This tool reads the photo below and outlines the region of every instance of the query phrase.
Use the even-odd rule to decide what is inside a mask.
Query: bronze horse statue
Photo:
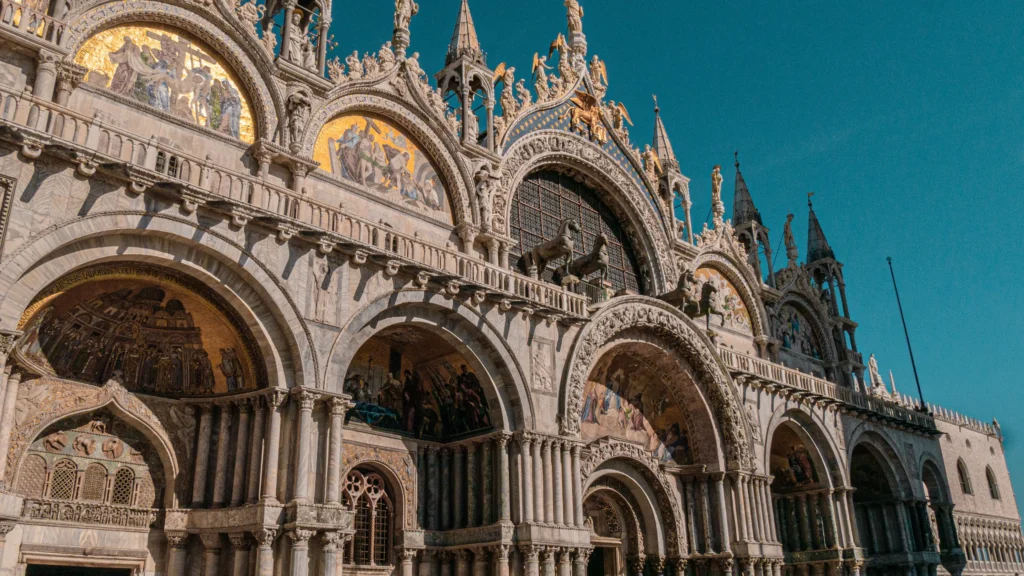
[[[561,284],[561,280],[569,275],[582,280],[595,272],[599,272],[602,283],[606,280],[609,260],[608,245],[608,237],[602,232],[596,238],[590,253],[573,260],[566,265],[559,267],[554,273],[554,282]]]
[[[673,306],[680,308],[691,320],[702,317],[719,316],[722,326],[725,326],[725,317],[716,297],[718,290],[710,281],[701,284],[696,278],[693,272],[685,269],[679,278],[676,289],[658,297]]]
[[[574,242],[571,232],[580,233],[580,227],[575,221],[568,219],[561,221],[556,237],[552,239],[539,244],[523,255],[524,270],[530,274],[532,268],[536,268],[537,277],[542,276],[549,262],[555,260],[564,258],[567,263],[573,252]]]

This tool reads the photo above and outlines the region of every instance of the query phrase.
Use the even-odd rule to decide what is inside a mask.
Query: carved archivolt
[[[597,182],[598,191],[610,196],[609,208],[624,207],[626,220],[621,223],[639,256],[650,255],[646,264],[649,271],[648,285],[653,292],[663,293],[669,285],[673,286],[678,275],[674,259],[660,219],[644,193],[620,165],[603,150],[581,137],[560,131],[542,130],[519,139],[507,152],[502,165],[503,177],[493,199],[494,229],[497,234],[507,234],[513,195],[525,177],[543,167],[555,166],[576,170]]]
[[[159,418],[138,398],[114,380],[109,381],[102,388],[53,379],[35,379],[21,384],[16,405],[15,419],[7,460],[7,470],[16,471],[27,448],[47,426],[69,416],[93,411],[110,405],[130,423],[138,426],[154,445],[163,464],[169,488],[178,481],[180,469],[173,442]],[[165,497],[164,507],[174,507],[172,499]]]
[[[471,177],[460,156],[449,148],[441,137],[442,129],[425,120],[406,103],[398,102],[391,95],[362,92],[358,94],[345,95],[325,103],[313,112],[305,134],[300,154],[311,157],[321,128],[334,118],[345,113],[360,112],[375,113],[385,117],[410,133],[431,159],[442,176],[451,202],[454,221],[456,225],[473,222],[473,201],[467,185]]]
[[[631,296],[617,298],[595,315],[590,323],[584,327],[574,344],[566,363],[567,371],[560,426],[563,434],[578,437],[581,431],[580,414],[585,384],[603,346],[625,331],[637,329],[666,340],[672,347],[694,370],[697,383],[710,405],[723,437],[727,463],[731,467],[752,469],[754,465],[745,418],[734,395],[732,383],[709,341],[676,309],[662,302],[645,297]]]
[[[130,23],[146,23],[161,24],[182,30],[207,45],[218,54],[237,76],[250,97],[252,110],[257,127],[256,134],[257,138],[271,139],[278,123],[277,111],[283,109],[283,97],[272,82],[266,81],[273,75],[263,62],[262,67],[250,58],[251,49],[244,49],[231,37],[218,27],[211,25],[210,15],[198,14],[188,9],[162,2],[141,1],[137,2],[111,2],[95,6],[69,22],[64,44],[69,50],[69,61],[85,41],[97,32],[116,25]]]
[[[415,529],[415,513],[417,509],[416,496],[417,475],[416,466],[412,458],[408,453],[388,450],[359,444],[346,442],[342,460],[342,478],[347,477],[348,472],[357,466],[368,464],[382,471],[388,476],[397,501],[402,502],[402,526],[406,529]]]

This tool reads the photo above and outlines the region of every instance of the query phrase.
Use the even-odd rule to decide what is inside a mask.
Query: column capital
[[[345,413],[352,405],[351,401],[345,398],[339,397],[333,397],[329,400],[330,412],[332,416],[343,416]]]
[[[467,549],[459,549],[455,551],[455,556],[457,561],[464,562],[468,560],[471,555],[471,551]]]
[[[584,563],[590,562],[588,561],[594,549],[589,547],[584,547],[575,549],[576,558]],[[685,572],[681,572],[680,574],[685,574]]]
[[[493,551],[495,557],[500,561],[504,562],[508,561],[512,548],[512,546],[508,544],[501,544],[494,546]]]
[[[16,346],[18,339],[24,334],[20,331],[0,331],[0,361],[1,359],[4,363],[11,352],[12,353]]]
[[[282,406],[287,399],[288,393],[283,390],[277,389],[265,396],[268,408],[275,409]]]
[[[308,546],[308,541],[315,535],[315,531],[306,529],[294,528],[287,533],[293,542],[293,546]]]
[[[246,533],[242,532],[243,533],[230,533],[228,536],[230,542],[235,550],[241,551],[248,550],[251,544],[251,541]]]
[[[237,406],[240,414],[247,414],[251,413],[253,408],[249,398],[234,401],[233,403]]]
[[[519,550],[522,555],[525,556],[527,561],[537,561],[541,550],[541,547],[531,544],[523,544],[519,546]]]
[[[342,541],[342,535],[338,532],[324,532],[319,535],[322,545],[322,549],[326,552],[336,552]]]
[[[183,549],[189,536],[188,532],[180,531],[170,531],[165,533],[166,537],[167,537],[169,546],[174,549]]]
[[[202,542],[204,546],[207,550],[220,549],[222,546],[222,544],[219,533],[209,534],[205,533],[199,535]]]
[[[563,564],[567,564],[571,563],[572,548],[559,548],[558,551],[559,559],[559,563]]]
[[[508,434],[501,434],[495,438],[495,441],[499,446],[502,449],[506,448],[512,436]]]
[[[272,546],[278,535],[278,529],[274,528],[262,528],[262,529],[252,532],[253,537],[257,542],[260,548],[268,549]]]
[[[301,410],[308,412],[313,410],[315,403],[322,395],[304,389],[299,391],[296,395]]]
[[[416,557],[419,553],[421,551],[417,549],[405,548],[400,548],[398,552],[403,562],[412,562]]]

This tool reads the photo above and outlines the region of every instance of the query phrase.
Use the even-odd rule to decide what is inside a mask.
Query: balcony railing
[[[45,13],[28,6],[24,0],[0,0],[0,27],[28,36],[39,42],[55,46],[61,46],[65,30],[65,23],[54,19]]]
[[[575,294],[559,286],[536,280],[450,248],[438,246],[395,230],[383,223],[376,224],[250,175],[223,168],[163,144],[105,124],[100,121],[27,94],[0,90],[0,116],[5,124],[26,128],[52,143],[77,152],[77,157],[87,157],[90,165],[112,171],[128,172],[152,183],[157,189],[177,194],[186,202],[206,203],[233,214],[241,222],[259,219],[283,231],[311,236],[321,242],[354,252],[362,250],[368,256],[377,257],[459,287],[477,290],[519,306],[534,308],[540,313],[570,319],[585,319],[588,315],[588,297],[584,294]]]
[[[909,409],[896,403],[867,395],[813,376],[775,363],[741,354],[729,349],[720,347],[719,354],[725,364],[733,374],[751,376],[763,382],[786,387],[797,396],[806,396],[816,399],[841,404],[853,411],[867,413],[883,417],[888,420],[924,430],[935,431],[934,419],[927,414]]]

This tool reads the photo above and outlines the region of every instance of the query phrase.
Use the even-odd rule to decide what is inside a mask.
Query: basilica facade
[[[769,234],[735,160],[734,202],[727,219],[720,166],[692,189],[712,198],[712,221],[698,228],[690,218],[691,190],[656,104],[653,140],[636,145],[626,105],[606,98],[612,73],[587,45],[583,8],[572,0],[523,70],[488,61],[463,0],[442,70],[428,77],[409,31],[419,7],[410,0],[396,0],[392,39],[376,52],[329,58],[331,0],[0,0],[0,559],[0,574],[364,576],[808,576],[1017,574],[1024,570],[1024,543],[999,427],[903,396],[858,349],[841,264],[810,205],[805,232],[791,217],[781,226],[786,253],[773,256]]]

